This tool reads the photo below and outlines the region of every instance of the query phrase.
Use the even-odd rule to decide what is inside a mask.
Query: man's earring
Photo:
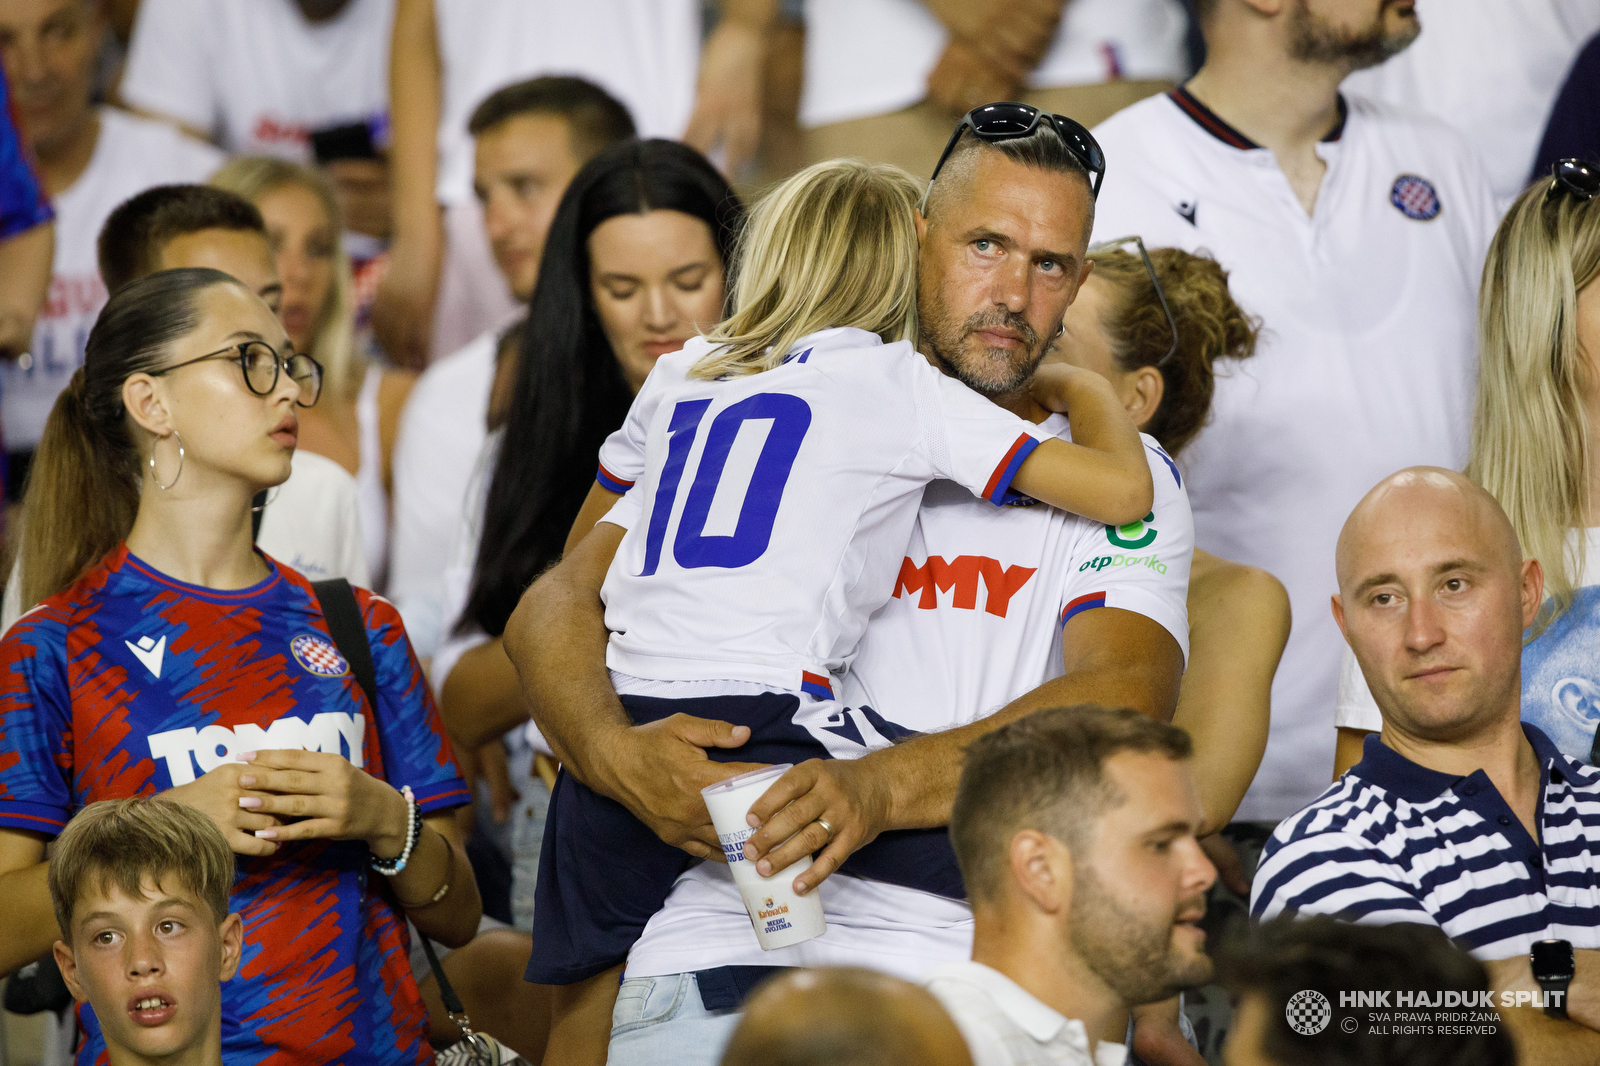
[[[155,448],[159,441],[152,445],[152,449],[149,459],[149,467],[152,480],[157,487],[164,491],[171,488],[181,476],[184,465],[185,453],[180,434],[174,429],[172,436],[176,439],[179,459],[178,470],[173,479],[166,484],[162,484],[156,471],[156,465]]]

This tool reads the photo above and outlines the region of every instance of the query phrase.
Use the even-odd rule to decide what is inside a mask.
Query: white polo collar
[[[953,980],[968,983],[984,991],[999,1009],[1033,1039],[1043,1045],[1062,1036],[1086,1057],[1090,1059],[1088,1034],[1082,1021],[1068,1018],[1039,1000],[1006,975],[984,964],[969,960],[941,966],[929,976],[929,980]],[[1113,1042],[1099,1041],[1099,1053],[1091,1058],[1100,1066],[1109,1066],[1109,1062],[1125,1061],[1126,1048]]]

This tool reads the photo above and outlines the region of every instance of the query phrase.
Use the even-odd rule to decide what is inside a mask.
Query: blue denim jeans
[[[532,928],[539,859],[550,793],[543,781],[532,770],[535,754],[519,728],[506,736],[509,778],[522,798],[512,808],[509,827],[509,840],[512,871],[511,907],[514,927],[523,932],[530,932]]]
[[[609,1048],[608,1066],[716,1066],[741,1014],[737,1009],[709,1011],[704,1007],[694,973],[623,980],[613,1012],[613,1026]]]

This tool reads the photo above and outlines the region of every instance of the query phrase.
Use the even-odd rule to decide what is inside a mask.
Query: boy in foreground
[[[64,936],[52,949],[66,983],[78,1003],[89,1002],[103,1034],[112,1066],[221,1066],[221,983],[233,977],[241,960],[242,920],[228,910],[235,869],[232,852],[215,824],[201,812],[161,798],[134,798],[90,804],[71,820],[59,838],[47,875],[57,919]]]

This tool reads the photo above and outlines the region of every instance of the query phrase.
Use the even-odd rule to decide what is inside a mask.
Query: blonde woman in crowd
[[[1525,555],[1539,561],[1544,576],[1545,606],[1526,634],[1522,660],[1522,719],[1543,731],[1566,756],[1596,764],[1596,729],[1600,724],[1600,658],[1595,651],[1600,620],[1600,363],[1600,168],[1572,159],[1555,164],[1553,175],[1534,183],[1515,201],[1494,235],[1484,270],[1479,312],[1479,375],[1468,476],[1494,495],[1514,525]],[[1382,721],[1353,656],[1346,650],[1336,721],[1340,733],[1336,776],[1359,760],[1365,734],[1382,729]]]
[[[225,164],[211,183],[245,197],[262,212],[284,290],[279,314],[296,350],[313,355],[325,368],[325,393],[317,408],[302,419],[300,448],[337,461],[356,478],[363,540],[374,587],[382,589],[387,565],[391,457],[402,408],[416,377],[413,372],[386,367],[370,359],[354,327],[356,307],[349,263],[341,244],[343,221],[336,190],[328,178],[310,167],[270,157],[238,157]]]

